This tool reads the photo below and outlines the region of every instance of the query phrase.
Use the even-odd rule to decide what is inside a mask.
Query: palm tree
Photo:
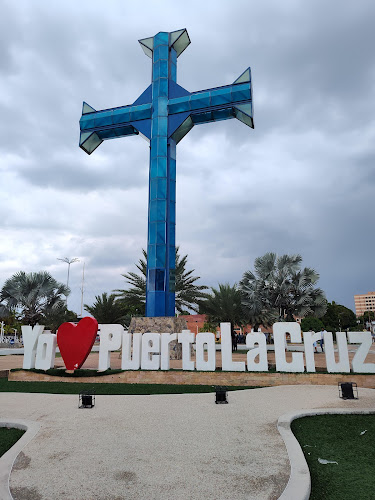
[[[249,271],[245,272],[239,286],[242,296],[242,303],[250,323],[261,323],[268,325],[276,320],[283,321],[293,321],[295,316],[303,317],[308,316],[320,317],[325,314],[327,303],[324,293],[321,289],[314,287],[319,278],[319,274],[314,270],[306,267],[301,269],[302,256],[298,255],[286,255],[278,256],[274,253],[267,253],[262,257],[256,258],[254,266],[255,272]]]
[[[209,321],[216,324],[220,324],[222,322],[231,322],[233,332],[234,325],[239,325],[243,324],[244,317],[242,309],[241,294],[236,285],[231,286],[228,284],[219,284],[218,289],[211,287],[212,294],[208,296],[207,300],[202,303],[200,308],[200,312],[208,315]]]
[[[48,272],[44,271],[27,273],[20,271],[7,280],[4,284],[0,293],[0,300],[8,310],[18,312],[23,322],[32,326],[39,322],[46,313],[53,311],[57,311],[65,306],[66,299],[61,296],[67,297],[71,290],[63,284],[56,281]]]
[[[181,258],[179,254],[179,247],[176,247],[175,264],[175,292],[176,308],[179,313],[183,313],[189,310],[198,311],[200,303],[207,298],[207,294],[202,291],[209,288],[203,285],[196,285],[195,283],[200,277],[193,276],[194,270],[186,271],[187,260],[188,256],[186,255]],[[115,290],[116,296],[125,306],[133,309],[138,315],[145,315],[146,280],[147,272],[147,252],[142,248],[143,259],[142,257],[136,265],[141,274],[130,272],[122,275],[131,288],[124,290]]]
[[[92,306],[84,305],[85,310],[89,312],[99,323],[106,324],[111,324],[122,323],[124,316],[124,312],[123,308],[120,303],[116,299],[116,295],[114,294],[107,295],[107,293],[103,293],[102,296],[96,296],[94,304]]]

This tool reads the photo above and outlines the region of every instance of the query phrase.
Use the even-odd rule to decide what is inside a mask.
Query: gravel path
[[[0,417],[33,420],[41,423],[41,430],[17,458],[11,476],[10,485],[14,500],[80,500],[159,499],[168,500],[209,499],[222,500],[277,499],[287,484],[290,470],[286,449],[276,427],[278,417],[287,412],[308,408],[375,408],[375,389],[359,389],[359,401],[344,401],[338,398],[337,386],[283,386],[231,392],[228,405],[214,405],[214,394],[135,396],[97,396],[94,409],[78,409],[78,396],[69,395],[0,393]]]

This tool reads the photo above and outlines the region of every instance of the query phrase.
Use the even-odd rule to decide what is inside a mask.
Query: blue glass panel
[[[250,83],[243,83],[245,84],[240,84],[232,86],[232,93],[231,91],[232,98],[232,102],[236,102],[249,99],[251,98],[250,85]]]
[[[157,190],[158,184],[158,179],[156,178],[152,178],[150,181],[150,200],[155,200],[157,199],[157,195],[158,189]]]
[[[149,205],[149,222],[156,222],[158,219],[157,214],[158,216],[158,211],[157,200],[150,200]]]
[[[117,136],[114,129],[108,129],[106,130],[98,131],[97,133],[99,137],[103,140],[110,139],[118,137]]]
[[[171,80],[176,81],[177,79],[177,68],[176,64],[172,63],[171,63],[169,67],[170,71],[169,77]]]
[[[95,114],[95,126],[98,127],[103,126],[112,125],[112,110],[110,111],[106,111],[100,112]]]
[[[121,108],[113,110],[112,118],[114,124],[122,123],[130,121],[130,107],[125,107],[127,108]]]
[[[160,177],[167,177],[167,158],[165,157],[157,157],[157,176]]]
[[[166,242],[166,224],[162,222],[163,223],[158,222],[160,223],[157,223],[157,228],[156,243],[161,244],[165,244]]]
[[[192,114],[191,117],[192,119],[194,124],[199,124],[208,122],[213,121],[212,112],[210,111],[208,112],[196,114]]]
[[[157,224],[155,223],[149,223],[149,227],[148,242],[149,245],[153,245],[156,244],[157,228]]]
[[[176,142],[171,139],[169,142],[169,152],[170,158],[176,160]]]
[[[231,102],[231,89],[232,88],[228,87],[227,88],[217,89],[218,90],[213,90],[210,92],[211,96],[211,105],[216,106],[214,105],[219,105],[229,103]]]
[[[155,316],[155,292],[151,290],[149,286],[148,287],[146,299],[146,315],[151,317]],[[150,280],[147,281],[150,283]]]
[[[133,107],[130,108],[130,120],[133,121],[151,118],[151,105],[147,104],[143,104],[145,105],[140,105]]]
[[[173,180],[171,180],[170,183],[170,200],[172,201],[176,201],[176,182]]]
[[[147,289],[149,291],[154,291],[155,289],[155,280],[156,270],[154,269],[150,269],[148,270]],[[152,296],[155,294],[151,294]]]
[[[167,117],[157,117],[159,118],[153,120],[152,127],[152,136],[155,137],[156,135],[161,136],[166,136],[167,134],[168,121]]]
[[[190,96],[190,100],[191,108],[192,110],[207,107],[211,106],[210,105],[210,93],[208,92],[202,92],[197,94],[193,94]]]
[[[158,138],[157,148],[158,156],[166,156],[167,154],[167,140],[164,138]]]
[[[171,223],[175,223],[175,214],[176,210],[175,201],[170,201],[169,206],[169,219]]]
[[[176,160],[170,159],[169,165],[169,169],[170,179],[172,180],[176,180]]]
[[[168,293],[168,295],[167,300],[168,298],[168,303],[166,315],[169,316],[175,316],[175,294],[173,293]],[[174,293],[174,288],[173,291]]]
[[[156,266],[156,245],[148,245],[148,264],[149,268],[155,268]]]
[[[161,221],[166,221],[166,201],[164,200],[157,200],[156,205],[157,203],[157,219],[154,220]]]
[[[130,125],[122,127],[116,127],[114,130],[117,137],[121,137],[129,135],[136,135],[137,133],[137,131],[135,131],[134,127]]]
[[[171,223],[169,225],[169,241],[170,245],[175,245],[176,241],[175,240],[175,224]]]
[[[166,294],[163,292],[154,292],[155,298],[155,312],[152,316],[166,316],[165,301],[166,303],[165,296]]]
[[[151,158],[150,163],[150,177],[152,178],[156,178],[158,174],[157,162],[157,158]]]
[[[165,245],[157,245],[156,248],[156,267],[165,267],[166,261],[166,249]]]
[[[167,32],[159,32],[158,34],[154,36],[154,50],[158,45],[165,44],[166,44],[168,48],[169,37],[169,33]]]
[[[169,101],[169,103],[168,107],[169,113],[177,113],[186,111],[190,111],[190,104],[189,97],[181,97],[179,98],[173,99]]]
[[[157,101],[157,105],[155,101],[155,112],[159,117],[166,117],[168,114],[168,98],[166,97],[159,97],[156,101]]]
[[[160,78],[160,61],[158,61],[153,64],[152,73],[152,78],[154,82]]]
[[[233,108],[227,108],[223,109],[216,109],[212,111],[213,119],[216,121],[222,120],[234,117]]]
[[[157,291],[161,291],[165,290],[165,271],[161,269],[156,269],[155,272],[155,290]]]
[[[97,113],[93,113],[91,114],[87,114],[82,116],[80,120],[80,128],[81,130],[85,130],[90,128],[94,128],[95,124],[95,114]]]
[[[165,178],[158,178],[157,181],[157,198],[160,199],[166,199],[167,193],[167,179]]]
[[[168,96],[168,78],[160,78],[159,83],[159,96]]]
[[[169,55],[168,46],[166,45],[158,45],[154,50],[154,61],[157,61],[161,59],[165,59],[168,60],[168,53]]]
[[[169,261],[168,266],[170,269],[174,269],[175,267],[175,247],[171,245],[170,247],[169,254]]]

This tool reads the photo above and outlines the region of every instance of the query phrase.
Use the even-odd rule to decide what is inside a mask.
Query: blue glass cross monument
[[[97,111],[84,102],[80,124],[80,147],[90,155],[104,140],[140,134],[150,142],[149,189],[147,262],[146,317],[175,316],[175,243],[176,199],[176,145],[195,125],[233,118],[236,118],[254,129],[253,118],[251,77],[250,68],[246,69],[233,84],[216,88],[190,93],[177,83],[177,59],[191,42],[185,28],[174,32],[159,32],[154,37],[138,40],[146,55],[152,58],[152,83],[133,104],[125,106]]]

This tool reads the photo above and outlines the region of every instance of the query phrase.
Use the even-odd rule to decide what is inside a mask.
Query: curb
[[[285,443],[290,463],[291,469],[290,477],[286,487],[278,500],[288,500],[292,499],[299,500],[309,500],[311,489],[311,481],[309,469],[302,450],[297,440],[291,430],[291,424],[293,420],[308,416],[335,414],[375,414],[375,409],[350,409],[334,408],[332,409],[301,410],[285,414],[279,417],[277,425],[278,430]]]
[[[21,429],[26,431],[22,436],[0,459],[0,496],[1,500],[14,500],[10,492],[9,483],[10,475],[15,459],[21,451],[35,436],[38,432],[41,426],[38,422],[14,419],[7,420],[0,419],[0,427],[7,427]]]

